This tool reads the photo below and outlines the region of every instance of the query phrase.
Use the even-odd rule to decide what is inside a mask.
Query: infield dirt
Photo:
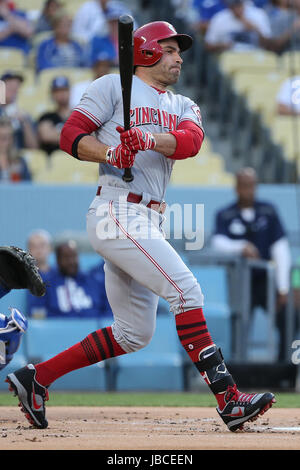
[[[231,433],[221,421],[214,408],[140,407],[47,407],[48,428],[43,430],[35,429],[31,427],[18,407],[1,407],[0,430],[0,450],[148,450],[217,450],[241,449],[264,450],[290,450],[300,449],[300,409],[282,409],[274,407],[256,421],[246,426],[244,432]]]

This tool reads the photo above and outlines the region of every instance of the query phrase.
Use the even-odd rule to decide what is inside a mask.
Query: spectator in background
[[[191,25],[194,31],[202,34],[202,35],[206,33],[209,24],[213,16],[219,12],[225,9],[226,6],[222,0],[193,0],[193,17],[188,21]]]
[[[86,59],[84,50],[79,43],[71,38],[71,34],[72,20],[68,14],[61,10],[58,10],[55,15],[52,21],[53,33],[53,37],[45,40],[40,43],[37,49],[36,62],[37,73],[45,69],[56,67],[82,67],[86,65]]]
[[[113,0],[109,0],[106,5],[104,12],[108,27],[108,37],[114,47],[115,52],[115,56],[114,65],[118,65],[118,20],[120,16],[125,15],[132,15],[131,11],[128,8],[123,2]],[[134,21],[134,27],[133,25],[134,30],[138,28],[138,25],[136,21]]]
[[[10,120],[4,117],[0,118],[0,182],[10,182],[31,181],[31,174],[29,169],[24,158],[20,156],[18,150],[14,147],[13,130]]]
[[[13,2],[6,0],[0,0],[0,47],[9,47],[18,49],[27,54],[30,50],[30,40],[33,34],[33,29],[30,23],[26,18],[25,12],[16,9]]]
[[[52,251],[52,242],[50,234],[45,230],[40,229],[32,232],[30,234],[27,241],[27,246],[29,253],[33,256],[36,261],[36,264],[39,269],[40,273],[43,277],[44,282],[46,277],[51,273],[52,269],[49,263],[49,257]]]
[[[276,98],[277,104],[277,113],[280,115],[300,115],[300,75],[292,77],[285,80],[282,84],[279,90]]]
[[[111,67],[113,66],[116,57],[114,48],[112,44],[105,38],[97,37],[96,46],[92,48],[91,66],[93,74],[93,80],[87,80],[74,84],[71,89],[70,106],[73,110],[79,103],[83,94],[92,81],[103,76],[111,72]],[[103,46],[104,47],[98,47],[101,41]]]
[[[18,149],[27,148],[37,148],[37,138],[35,129],[31,118],[28,114],[21,110],[18,104],[18,94],[21,86],[24,80],[22,75],[13,71],[7,71],[1,76],[1,80],[5,83],[5,104],[0,106],[0,116],[8,117],[11,121],[14,132],[14,141],[15,145]]]
[[[273,0],[273,5],[266,10],[268,14],[271,26],[272,36],[265,41],[265,48],[273,52],[280,54],[290,50],[300,50],[300,0]]]
[[[37,123],[37,128],[39,143],[39,148],[45,151],[49,155],[54,151],[59,149],[59,144],[61,129],[71,113],[70,102],[70,84],[68,78],[63,76],[60,76],[53,79],[51,86],[51,96],[56,108],[52,111],[49,111],[40,116]]]
[[[76,13],[74,17],[72,28],[72,36],[82,43],[87,44],[91,41],[94,36],[99,35],[107,36],[109,32],[107,23],[104,12],[108,0],[91,0],[83,3]]]
[[[265,40],[271,37],[271,29],[268,17],[264,10],[255,6],[251,3],[243,0],[224,0],[226,4],[227,8],[215,14],[210,21],[205,37],[205,45],[208,52],[219,53],[227,50],[240,51],[244,51],[262,47],[265,47]]]
[[[52,22],[55,16],[59,10],[61,10],[62,6],[60,1],[58,0],[46,0],[40,15],[36,22],[34,32],[36,34],[52,31]]]
[[[222,253],[238,255],[248,258],[268,260],[273,260],[275,264],[277,291],[277,324],[280,334],[279,359],[283,359],[285,351],[285,313],[290,285],[290,274],[291,258],[289,245],[286,234],[275,207],[272,204],[256,199],[257,176],[255,171],[251,168],[244,168],[236,174],[236,189],[237,199],[234,203],[218,212],[216,216],[215,229],[212,239],[212,247]],[[252,281],[252,310],[259,306],[265,309],[267,300],[266,276],[264,270],[253,270]]]
[[[68,318],[112,318],[112,314],[107,300],[104,283],[103,265],[99,267],[95,276],[95,268],[90,272],[83,273],[80,269],[77,245],[74,241],[70,240],[69,241],[60,243],[55,249],[57,266],[48,278],[49,285],[46,293],[44,297],[38,297],[30,296],[28,303],[28,315],[35,318],[49,318],[53,317]]]

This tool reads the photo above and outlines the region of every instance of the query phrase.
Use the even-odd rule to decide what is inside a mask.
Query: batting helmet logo
[[[159,43],[162,40],[172,38],[177,39],[180,50],[184,51],[190,48],[192,45],[193,40],[191,36],[184,34],[178,34],[173,25],[164,21],[155,21],[147,24],[137,29],[134,33],[134,66],[151,66],[157,63],[163,55],[163,51]]]

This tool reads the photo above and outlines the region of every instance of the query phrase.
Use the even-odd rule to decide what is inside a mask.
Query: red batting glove
[[[116,147],[109,147],[106,153],[106,162],[117,168],[129,168],[133,166],[135,158],[137,152],[135,151],[130,150],[129,148],[124,146],[123,144],[120,144]]]
[[[140,128],[134,127],[129,130],[125,131],[122,127],[119,126],[115,129],[121,134],[120,137],[121,143],[129,148],[129,149],[137,151],[154,150],[156,145],[155,139],[152,133],[144,131]]]

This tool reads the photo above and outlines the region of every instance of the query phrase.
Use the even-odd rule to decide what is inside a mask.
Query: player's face
[[[166,86],[174,84],[178,81],[180,74],[183,61],[180,54],[180,50],[177,41],[173,39],[167,39],[160,42],[160,44],[163,50],[163,55],[159,62],[154,66],[148,69],[148,70],[152,72],[154,78],[159,82]]]

